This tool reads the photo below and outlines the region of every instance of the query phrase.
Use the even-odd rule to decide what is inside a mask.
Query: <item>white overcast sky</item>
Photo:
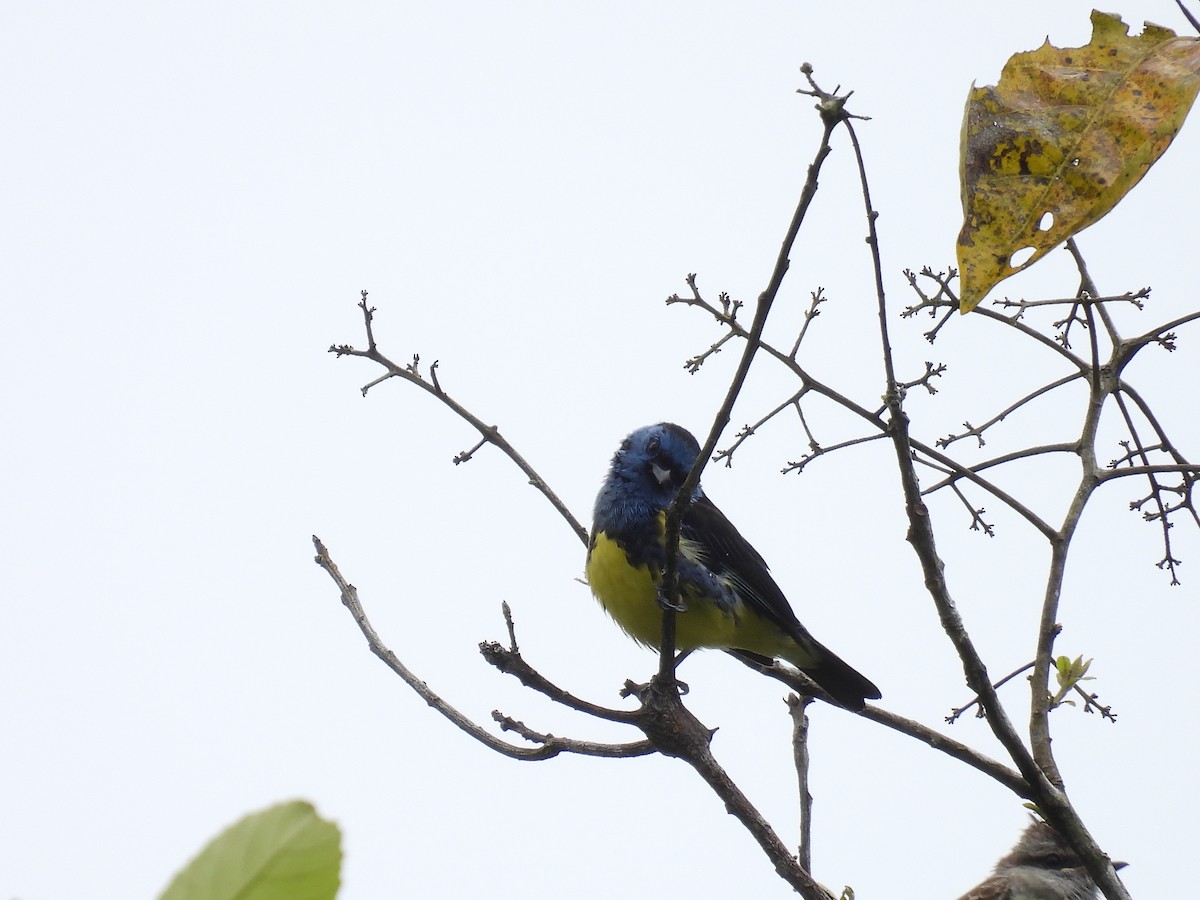
[[[1011,52],[1088,41],[1088,2],[977,3],[9,3],[0,14],[1,230],[4,623],[0,631],[0,896],[34,900],[152,897],[214,833],[247,812],[293,797],[307,798],[344,829],[344,897],[788,897],[754,843],[685,766],[671,760],[510,762],[480,747],[435,715],[372,656],[312,555],[310,534],[322,536],[391,647],[450,701],[481,721],[498,708],[543,732],[622,741],[639,736],[556,710],[483,664],[476,643],[504,636],[500,600],[512,604],[527,659],[573,693],[614,705],[623,679],[648,677],[656,660],[622,636],[579,583],[584,553],[576,538],[498,452],[450,465],[476,435],[423,393],[396,381],[359,395],[379,370],[325,353],[331,343],[364,344],[357,293],[370,290],[381,347],[395,359],[440,360],[441,385],[513,441],[584,521],[613,447],[632,428],[668,418],[702,432],[725,390],[733,352],[690,377],[681,364],[720,336],[701,314],[662,304],[695,271],[705,292],[752,300],[764,286],[821,128],[810,99],[794,93],[807,60],[824,86],[851,89],[874,189],[892,311],[910,302],[901,269],[950,266],[960,224],[956,145],[969,84],[994,82]],[[1195,846],[1197,727],[1189,698],[1200,586],[1200,539],[1183,521],[1175,532],[1184,586],[1168,587],[1155,531],[1127,509],[1142,484],[1102,491],[1078,538],[1062,605],[1060,652],[1095,657],[1093,687],[1121,715],[1116,726],[1068,709],[1054,715],[1055,745],[1072,796],[1105,849],[1131,862],[1126,881],[1135,896],[1174,897]],[[904,537],[890,449],[878,443],[821,461],[800,478],[777,473],[806,446],[790,419],[743,447],[732,469],[710,467],[706,490],[763,553],[809,628],[880,685],[887,708],[934,726],[968,695]],[[980,878],[1019,833],[1025,812],[1006,790],[915,742],[828,707],[814,711],[815,876],[864,900],[953,898]],[[779,303],[773,337],[788,343],[810,291],[822,285],[833,301],[810,335],[811,370],[866,405],[880,397],[865,230],[849,144],[839,135]],[[1105,293],[1155,287],[1147,312],[1123,318],[1132,333],[1196,308],[1195,193],[1200,127],[1191,124],[1125,204],[1079,240]],[[999,535],[970,534],[964,509],[947,496],[931,504],[954,596],[997,677],[1030,658],[1047,550],[1018,518],[982,497]],[[794,782],[782,688],[714,652],[688,661],[689,705],[717,732],[714,751],[789,843],[795,842]],[[1058,368],[978,316],[952,321],[934,348],[893,315],[901,377],[916,377],[927,358],[952,365],[939,397],[912,396],[914,427],[928,440],[989,416]],[[1186,454],[1200,455],[1194,412],[1200,343],[1192,326],[1175,354],[1150,351],[1126,373],[1156,403]],[[1082,416],[1078,394],[1014,417],[983,451],[1071,437]],[[1057,522],[1075,467],[1030,464],[1004,482]],[[1067,254],[1056,253],[1000,292],[1063,297],[1078,284]],[[751,422],[795,388],[776,368],[760,368],[733,423]],[[1125,20],[1189,28],[1169,1],[1123,3]],[[984,723],[969,717],[947,730],[989,753],[999,752]],[[811,420],[830,444],[846,421],[814,405]],[[1004,692],[1021,722],[1027,690],[1020,682]]]

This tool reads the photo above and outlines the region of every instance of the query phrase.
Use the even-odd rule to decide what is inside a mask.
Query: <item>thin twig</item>
[[[422,680],[406,667],[390,648],[385,645],[370,622],[360,602],[357,589],[342,576],[324,544],[315,534],[312,538],[316,553],[315,562],[327,572],[339,590],[342,600],[366,639],[370,649],[378,657],[432,708],[469,736],[493,750],[514,759],[529,761],[548,759],[565,752],[610,756],[639,756],[649,752],[642,742],[620,745],[605,745],[562,738],[553,738],[537,747],[520,747],[499,739],[445,701]]]
[[[824,293],[824,288],[818,287],[810,296],[810,304],[804,315],[804,322],[789,354],[791,358],[795,359],[813,319],[820,315],[818,306],[828,300]]]
[[[1200,21],[1186,8],[1181,0],[1176,0],[1176,2],[1184,16],[1193,27],[1200,33]]]
[[[955,442],[969,436],[977,439],[979,447],[984,447],[983,433],[993,426],[1001,422],[1018,409],[1036,399],[1058,388],[1071,383],[1082,377],[1082,373],[1075,372],[1034,390],[985,422],[980,426],[972,426],[968,423],[963,424],[968,430],[958,435],[952,434],[937,440],[936,445],[945,449]]]
[[[1030,789],[1020,774],[1011,768],[952,738],[914,720],[903,717],[868,702],[863,710],[856,712],[860,717],[876,722],[914,739],[956,760],[964,763],[996,781],[1021,797],[1029,797]],[[766,667],[750,659],[734,655],[745,665],[780,682],[803,696],[810,696],[820,689],[798,670],[777,661]]]
[[[951,713],[944,719],[948,724],[952,724],[968,710],[978,705],[979,697],[977,696],[963,706],[953,709]],[[992,686],[997,690],[1013,678],[1022,673],[1031,670],[1034,666],[1034,662],[1029,662],[995,682]]]
[[[881,344],[887,388],[888,424],[899,468],[909,526],[908,538],[922,566],[926,587],[933,600],[943,627],[962,661],[968,685],[979,695],[991,729],[1013,760],[1041,807],[1043,803],[1053,807],[1057,816],[1065,818],[1065,811],[1072,812],[1065,796],[1044,774],[1025,747],[993,688],[985,666],[966,630],[946,583],[943,564],[937,551],[929,510],[923,503],[913,461],[913,446],[909,434],[908,419],[902,408],[902,397],[897,387],[886,323],[886,298],[882,286],[881,265],[875,233],[876,214],[871,204],[865,168],[853,126],[846,124],[855,148],[869,231],[872,236],[868,241],[875,273]]]
[[[811,452],[803,455],[799,460],[791,461],[781,470],[781,474],[799,473],[803,471],[809,464],[819,457],[853,446],[876,441],[885,438],[886,434],[880,433],[846,440],[827,446],[816,445],[815,441],[810,441]]]
[[[719,407],[696,461],[668,510],[665,523],[665,545],[666,565],[660,585],[660,600],[664,613],[658,677],[664,680],[673,679],[675,625],[674,600],[678,587],[677,557],[682,520],[703,471],[731,417],[732,409],[741,390],[760,342],[767,318],[789,266],[791,250],[817,189],[819,172],[824,161],[831,151],[830,136],[841,118],[822,111],[824,128],[814,159],[810,164],[797,206],[788,227],[767,286],[758,298],[754,316],[739,363],[723,401]]]
[[[503,437],[495,426],[488,425],[468,410],[443,390],[436,379],[427,380],[420,375],[418,367],[419,357],[414,357],[413,363],[405,366],[395,363],[378,350],[372,327],[375,309],[367,305],[367,292],[363,291],[358,305],[363,312],[368,341],[368,350],[357,350],[350,345],[332,345],[328,351],[339,357],[345,356],[366,358],[384,367],[388,374],[373,381],[363,389],[364,394],[373,386],[392,377],[400,378],[426,391],[478,431],[482,440],[473,448],[453,457],[456,464],[469,460],[475,451],[485,443],[491,443],[512,460],[527,477],[530,484],[542,494],[566,521],[585,546],[588,540],[588,531],[573,515],[564,503],[520,453]]]
[[[727,448],[716,453],[713,461],[718,462],[723,459],[727,467],[731,467],[733,455],[739,447],[769,421],[783,411],[791,407],[799,408],[799,402],[807,391],[803,386],[800,391],[778,405],[753,424],[744,426],[738,432],[733,443]]]
[[[785,699],[793,725],[793,759],[796,772],[800,822],[797,860],[805,870],[811,871],[812,795],[809,786],[810,756],[808,746],[808,735],[811,722],[807,714],[807,708],[813,701],[812,696],[793,694],[788,695]]]

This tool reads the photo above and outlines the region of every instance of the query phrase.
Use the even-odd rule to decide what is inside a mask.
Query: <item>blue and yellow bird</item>
[[[700,648],[721,648],[766,664],[778,657],[796,666],[846,709],[861,710],[866,699],[880,698],[878,687],[814,639],[800,623],[761,556],[698,487],[682,520],[678,563],[680,611],[676,614],[676,649],[685,652]],[[587,579],[596,598],[619,625],[639,643],[656,649],[661,641],[662,611],[656,595],[666,561],[665,530],[666,512],[701,451],[695,436],[676,424],[662,423],[638,429],[626,438],[617,451],[596,500],[586,566]]]

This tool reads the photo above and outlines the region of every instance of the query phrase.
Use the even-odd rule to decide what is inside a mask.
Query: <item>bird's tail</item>
[[[802,671],[841,705],[852,710],[862,710],[867,699],[880,699],[881,693],[875,684],[837,656],[822,647],[816,667],[802,666],[794,662]]]
[[[798,668],[843,707],[855,711],[863,710],[866,699],[880,699],[881,693],[874,683],[815,640],[809,638],[803,643],[795,642],[794,650],[790,647],[779,656]],[[729,651],[742,659],[759,666],[770,667],[774,661],[762,655],[740,650]]]

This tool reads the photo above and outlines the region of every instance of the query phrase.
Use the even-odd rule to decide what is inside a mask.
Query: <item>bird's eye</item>
[[[1064,859],[1060,855],[1051,853],[1044,857],[1043,861],[1046,868],[1051,869],[1059,869],[1064,868],[1066,864]]]
[[[659,454],[661,447],[660,438],[654,437],[647,442],[647,452],[651,457],[655,457]]]

